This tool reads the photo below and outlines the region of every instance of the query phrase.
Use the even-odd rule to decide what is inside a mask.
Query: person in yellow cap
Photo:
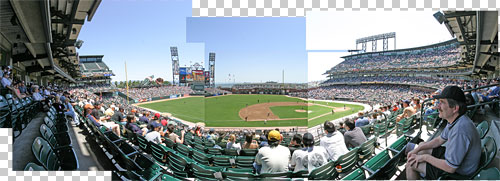
[[[290,152],[288,148],[280,145],[281,139],[281,135],[279,131],[273,130],[268,133],[268,142],[269,146],[267,146],[260,148],[256,156],[254,165],[256,169],[260,173],[269,173],[284,172],[288,171],[288,163],[290,159]]]

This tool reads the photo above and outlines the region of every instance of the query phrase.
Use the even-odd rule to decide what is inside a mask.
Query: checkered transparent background
[[[436,11],[440,9],[457,10],[491,10],[498,11],[499,3],[494,0],[411,0],[318,0],[192,0],[192,16],[195,17],[305,17],[307,11],[391,11],[395,10],[406,11],[416,11],[431,10]],[[0,129],[0,180],[47,180],[52,179],[61,180],[111,180],[111,171],[83,171],[77,172],[61,171],[57,172],[51,171],[29,171],[25,172],[21,171],[12,171],[12,129]]]
[[[111,171],[12,171],[13,164],[12,161],[13,155],[12,157],[13,144],[12,142],[13,138],[12,133],[12,129],[1,128],[0,131],[0,180],[35,180],[45,181],[52,180],[61,181],[65,180],[80,181],[98,181],[111,180]]]
[[[192,5],[192,16],[195,17],[305,17],[307,11],[373,11],[377,10],[390,11],[394,10],[409,11],[437,10],[445,8],[451,10],[498,10],[497,0],[408,0],[321,0],[193,0]]]

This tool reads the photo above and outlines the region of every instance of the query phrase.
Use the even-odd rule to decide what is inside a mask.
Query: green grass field
[[[351,114],[356,113],[364,108],[363,106],[358,105],[335,103],[320,101],[308,101],[311,103],[325,105],[333,107],[337,107],[342,108],[346,105],[346,108],[350,108],[350,110],[341,112],[336,112],[332,115],[333,114],[328,114],[325,113],[331,113],[332,109],[327,107],[315,105],[311,106],[309,106],[309,110],[310,112],[308,118],[309,119],[313,119],[308,121],[308,127],[312,127],[323,123],[327,120],[332,120],[340,118]],[[316,117],[324,114],[326,115],[319,117]]]
[[[151,109],[156,110],[162,112],[167,112],[172,113],[172,115],[176,117],[187,121],[194,122],[203,122],[205,115],[204,97],[188,97],[190,98],[185,98],[172,100],[168,101],[160,102],[145,104],[139,105],[142,107]]]
[[[207,126],[220,127],[257,127],[280,126],[307,126],[307,120],[290,120],[268,121],[266,125],[263,121],[244,121],[240,118],[238,113],[242,108],[256,104],[262,103],[273,102],[304,102],[300,99],[277,95],[227,95],[229,96],[214,97],[210,97],[205,99],[206,122],[205,122]],[[301,116],[304,118],[307,116]],[[297,118],[302,118],[300,117],[294,117]]]
[[[271,111],[281,119],[292,118],[306,118],[307,116],[307,106],[272,106],[274,107],[270,107]],[[297,112],[294,110],[302,110],[300,109],[304,109],[305,112]]]
[[[267,121],[267,124],[262,121],[245,121],[240,118],[238,113],[242,108],[256,104],[271,102],[306,102],[300,99],[277,95],[227,95],[229,96],[210,97],[206,98],[202,97],[191,97],[159,102],[140,105],[140,106],[162,112],[168,112],[178,118],[191,122],[205,122],[207,127],[274,127],[297,126],[306,126],[311,127],[322,123],[326,120],[333,120],[362,110],[364,106],[346,104],[351,110],[343,112],[337,112],[333,115],[329,114],[321,117],[316,117],[331,112],[331,108],[316,105],[307,107],[305,113],[301,113],[294,111],[303,107],[301,106],[278,106],[270,107],[271,111],[281,119],[294,118],[316,118],[308,122],[308,119],[290,120],[285,120]],[[319,101],[314,101],[315,104],[319,104],[336,107],[343,107],[344,104],[334,103],[330,103]],[[307,111],[310,111],[309,115]]]

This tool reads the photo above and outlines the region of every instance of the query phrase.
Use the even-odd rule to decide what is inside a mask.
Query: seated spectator
[[[310,133],[305,133],[303,137],[302,142],[305,147],[297,150],[293,153],[290,164],[293,169],[294,167],[294,172],[302,170],[308,170],[310,174],[310,172],[314,169],[319,167],[329,162],[329,156],[325,148],[321,146],[314,146],[314,136]]]
[[[344,134],[344,138],[347,148],[352,148],[360,146],[360,145],[366,141],[367,141],[367,139],[360,127],[355,127],[355,125],[353,121],[349,119],[344,122],[346,131]]]
[[[154,143],[158,144],[162,143],[160,131],[161,125],[159,123],[155,122],[153,122],[152,126],[153,128],[154,129],[145,135],[145,139]]]
[[[150,113],[147,111],[145,111],[139,119],[139,122],[142,124],[148,124],[149,122],[149,117]]]
[[[34,92],[32,96],[35,101],[40,101],[44,100],[44,98],[40,93],[39,87],[38,86],[34,86]]]
[[[403,103],[403,113],[397,116],[396,120],[398,123],[401,119],[410,117],[411,116],[416,113],[416,111],[413,107],[409,106],[410,102],[409,100],[405,100]]]
[[[292,139],[288,147],[290,151],[290,154],[293,155],[293,152],[296,150],[301,149],[303,148],[302,141],[302,136],[299,134],[295,134]]]
[[[121,107],[120,106],[119,111],[115,111],[111,118],[111,120],[117,123],[126,124],[126,120],[124,116],[124,109],[125,108]]]
[[[128,114],[126,118],[127,120],[127,124],[124,126],[128,129],[134,133],[144,136],[147,132],[148,131],[147,128],[142,128],[142,129],[136,124],[136,120],[134,115],[132,114]]]
[[[259,146],[256,140],[253,140],[253,137],[251,133],[246,133],[245,136],[245,142],[242,147],[242,149],[258,149],[259,147]]]
[[[358,115],[359,118],[355,121],[355,125],[356,127],[360,127],[370,124],[370,119],[368,117],[364,117],[363,118],[364,114],[363,112],[359,112]]]
[[[337,160],[339,156],[340,156],[348,152],[348,150],[345,143],[343,135],[340,132],[336,131],[335,127],[333,123],[327,120],[324,124],[324,128],[325,132],[327,135],[321,138],[320,141],[320,146],[323,146],[327,151],[329,155],[329,159],[333,161]]]
[[[185,133],[183,129],[181,132],[181,136],[180,139],[178,135],[174,133],[175,125],[171,124],[170,123],[167,127],[167,132],[168,138],[174,142],[174,143],[178,143],[183,144],[184,142],[184,137]]]
[[[241,149],[241,147],[240,143],[236,143],[236,136],[233,134],[231,134],[228,141],[226,145],[226,149],[234,149],[238,150],[238,153]]]
[[[208,135],[206,137],[207,140],[215,144],[215,143],[218,138],[218,137],[215,132],[214,128],[210,128]]]
[[[407,155],[406,172],[406,179],[411,180],[419,179],[423,177],[430,180],[438,179],[443,173],[454,173],[466,176],[470,176],[479,168],[481,153],[481,140],[474,124],[470,118],[465,114],[467,110],[465,95],[459,87],[455,86],[446,86],[439,95],[433,97],[440,100],[438,107],[439,113],[439,117],[449,122],[442,132],[440,136],[436,137],[430,141],[420,143],[417,148],[415,144],[408,144],[406,151]],[[442,146],[446,141],[446,147]]]
[[[255,158],[255,162],[254,166],[259,174],[264,173],[271,173],[284,172],[288,171],[288,163],[290,159],[290,152],[288,148],[280,145],[281,135],[279,131],[273,130],[268,133],[268,140],[269,146],[264,147],[260,148]]]

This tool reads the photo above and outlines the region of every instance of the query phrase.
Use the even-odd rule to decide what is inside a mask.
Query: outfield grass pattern
[[[270,107],[271,111],[281,119],[292,118],[306,118],[307,116],[307,111],[308,107],[306,106],[272,106],[274,107]],[[302,110],[306,112],[298,112],[295,110]]]
[[[326,120],[333,120],[356,112],[363,109],[364,106],[345,104],[350,110],[343,112],[337,112],[333,115],[325,113],[331,112],[332,108],[316,105],[304,107],[306,112],[297,112],[294,110],[302,109],[303,106],[276,106],[270,107],[271,111],[281,119],[294,118],[316,118],[311,120],[304,119],[290,120],[276,120],[264,122],[265,121],[245,121],[239,116],[239,112],[242,108],[256,104],[271,102],[308,102],[301,99],[277,95],[229,95],[225,96],[211,97],[206,98],[202,97],[190,97],[165,101],[140,105],[140,106],[162,112],[169,112],[174,116],[183,120],[191,122],[205,122],[206,127],[274,127],[303,126],[312,127],[322,123]],[[336,103],[331,103],[314,100],[314,104],[320,104],[329,106],[342,108],[344,104]],[[309,115],[306,111],[310,111]],[[313,101],[307,101],[312,103]],[[325,116],[317,117],[321,115]]]

